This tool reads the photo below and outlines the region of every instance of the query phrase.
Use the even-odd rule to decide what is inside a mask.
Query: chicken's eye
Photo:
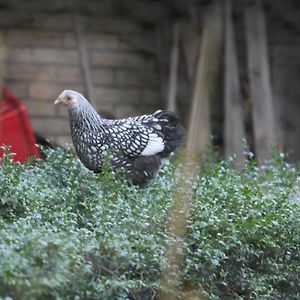
[[[67,101],[68,100],[71,100],[71,97],[70,96],[66,96]]]

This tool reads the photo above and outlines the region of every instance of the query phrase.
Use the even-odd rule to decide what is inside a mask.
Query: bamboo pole
[[[225,31],[225,44],[224,59],[225,69],[224,74],[225,120],[225,156],[227,157],[233,154],[236,154],[236,168],[241,169],[244,163],[243,138],[245,138],[245,132],[243,119],[242,100],[241,96],[239,75],[237,53],[236,54],[235,40],[232,19],[232,4],[231,0],[226,0],[225,5],[224,23]]]
[[[198,62],[196,72],[195,84],[192,99],[192,104],[188,129],[188,134],[187,149],[192,152],[199,154],[203,154],[210,143],[211,126],[210,121],[210,109],[209,104],[214,95],[215,83],[220,54],[221,30],[221,10],[219,7],[213,9],[213,11],[207,15],[203,28],[203,32],[201,45],[200,45]]]
[[[269,60],[268,54],[265,18],[261,0],[255,0],[246,7],[245,16],[246,38],[247,42],[248,70],[250,85],[251,100],[253,101],[252,113],[254,132],[254,141],[256,154],[260,163],[271,157],[270,148],[276,141],[275,128],[274,113],[271,84]]]
[[[174,201],[170,213],[168,228],[169,234],[172,238],[169,243],[166,255],[168,265],[162,280],[163,289],[161,292],[159,299],[166,300],[178,298],[178,293],[180,282],[180,273],[184,257],[183,243],[187,234],[187,221],[189,216],[190,206],[190,202],[193,192],[193,185],[197,168],[197,154],[202,154],[209,140],[209,133],[205,132],[207,138],[203,138],[205,135],[201,132],[202,128],[198,126],[207,125],[205,129],[208,131],[209,123],[209,112],[208,105],[213,94],[212,91],[215,84],[215,76],[220,49],[221,29],[221,10],[219,6],[214,5],[213,9],[209,12],[205,20],[202,41],[202,45],[199,49],[200,51],[199,62],[197,66],[196,84],[193,99],[193,105],[191,109],[191,120],[189,129],[186,154],[183,159],[180,178],[174,193]],[[205,299],[204,293],[200,289],[184,291],[185,299],[191,299],[200,300]]]

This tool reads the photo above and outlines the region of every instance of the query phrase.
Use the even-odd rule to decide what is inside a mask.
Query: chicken
[[[173,112],[159,110],[150,115],[144,115],[115,120],[105,119],[100,116],[83,95],[75,91],[69,90],[64,90],[54,102],[56,104],[60,103],[64,105],[68,108],[70,126],[72,139],[76,153],[83,164],[90,170],[97,172],[101,172],[102,166],[108,156],[111,158],[111,165],[113,169],[122,169],[126,178],[133,183],[142,187],[153,177],[160,167],[161,163],[161,159],[167,156],[183,143],[185,130],[179,122],[177,118]]]

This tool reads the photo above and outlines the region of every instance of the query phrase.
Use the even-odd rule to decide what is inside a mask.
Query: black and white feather
[[[126,177],[135,184],[142,186],[152,178],[160,167],[161,159],[167,156],[183,143],[184,130],[174,113],[160,110],[150,115],[143,115],[124,119],[112,120],[103,118],[97,113],[84,96],[77,92],[70,90],[64,90],[54,103],[62,103],[68,107],[71,132],[73,143],[78,156],[84,165],[89,169],[96,172],[100,172],[104,162],[109,152],[111,155],[111,163],[113,168],[123,167]]]

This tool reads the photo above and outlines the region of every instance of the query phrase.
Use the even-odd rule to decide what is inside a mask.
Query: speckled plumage
[[[71,132],[73,143],[78,156],[84,165],[89,169],[96,172],[100,172],[104,162],[109,152],[111,156],[111,163],[113,168],[123,167],[126,177],[135,184],[142,186],[146,183],[153,177],[160,166],[161,158],[167,156],[181,144],[183,139],[184,130],[174,113],[165,111],[157,111],[151,115],[144,115],[125,119],[111,120],[102,118],[81,94],[70,90],[65,90],[56,101],[64,104],[68,107]]]

